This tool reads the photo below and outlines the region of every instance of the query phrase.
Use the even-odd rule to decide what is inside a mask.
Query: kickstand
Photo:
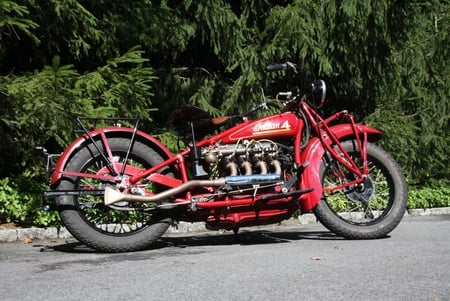
[[[233,227],[233,230],[235,242],[239,242],[240,241],[238,231],[239,233],[239,227],[235,227],[234,229]]]

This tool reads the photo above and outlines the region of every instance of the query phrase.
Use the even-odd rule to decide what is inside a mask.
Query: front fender
[[[301,201],[301,208],[302,212],[307,212],[312,210],[322,198],[323,191],[322,190],[322,185],[320,175],[320,168],[325,150],[319,138],[313,137],[309,142],[301,154],[301,163],[309,162],[309,164],[304,171],[302,175],[301,186],[302,189],[311,188],[315,189],[311,192],[302,196]],[[341,141],[354,138],[354,133],[351,124],[341,124],[330,127],[331,132]],[[360,134],[367,134],[368,141],[374,142],[382,138],[382,132],[372,127],[360,124],[357,124],[357,129]],[[333,142],[329,139],[324,139],[325,143],[331,144]]]
[[[59,158],[52,173],[50,180],[50,186],[54,187],[58,183],[67,164],[70,159],[76,152],[80,148],[90,141],[89,135],[84,135],[79,137],[75,140],[67,147]],[[164,159],[168,159],[174,155],[158,140],[156,138],[141,131],[137,131],[135,137],[136,140],[144,143],[151,147],[161,155]],[[104,135],[108,138],[115,137],[131,138],[133,133],[134,129],[125,127],[107,127],[94,130],[88,133],[94,140],[96,136]]]

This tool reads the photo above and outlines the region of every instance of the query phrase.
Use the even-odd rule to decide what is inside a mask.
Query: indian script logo
[[[270,132],[282,131],[289,130],[291,129],[291,125],[290,125],[288,120],[282,123],[280,122],[274,122],[270,121],[260,122],[256,124],[253,128],[253,133],[258,134]]]

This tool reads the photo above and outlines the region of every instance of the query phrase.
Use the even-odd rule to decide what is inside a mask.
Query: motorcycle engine
[[[215,178],[227,176],[246,175],[275,173],[282,175],[284,169],[291,165],[292,159],[289,153],[285,151],[287,148],[268,139],[259,140],[245,141],[234,144],[220,144],[213,146],[202,148],[201,151],[205,169],[208,170],[211,178]]]

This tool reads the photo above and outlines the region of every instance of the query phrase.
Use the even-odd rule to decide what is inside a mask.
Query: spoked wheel
[[[119,202],[111,206],[104,205],[103,195],[81,195],[79,196],[65,196],[59,197],[57,204],[62,221],[73,236],[90,247],[103,252],[124,252],[140,250],[148,247],[163,235],[171,223],[171,218],[163,218],[153,204],[139,203]],[[104,179],[111,175],[100,153],[91,143],[82,148],[71,158],[66,167],[65,171],[73,171],[97,175],[99,178],[83,177],[64,177],[59,185],[58,190],[103,190],[107,186],[112,186],[116,183]],[[127,169],[135,173],[160,163],[163,159],[156,151],[144,144],[136,141],[133,146],[126,163]],[[108,142],[115,162],[123,162],[127,151],[130,140],[125,138],[109,138]],[[140,183],[146,190],[149,183]],[[159,188],[153,187],[154,192]]]
[[[407,199],[407,191],[405,179],[394,159],[386,151],[371,143],[367,143],[367,158],[370,176],[361,183],[341,189],[336,188],[355,179],[354,175],[340,165],[336,160],[330,159],[324,160],[321,169],[321,175],[324,192],[323,198],[313,211],[321,223],[331,231],[346,238],[355,239],[370,239],[384,237],[398,225],[402,218],[406,209]],[[362,167],[362,159],[355,140],[342,142],[344,148],[358,165]]]

